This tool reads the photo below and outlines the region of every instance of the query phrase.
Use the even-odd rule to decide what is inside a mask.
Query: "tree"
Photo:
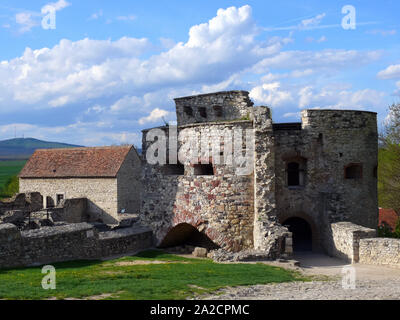
[[[389,108],[389,113],[382,132],[380,135],[380,140],[381,144],[378,157],[379,161],[378,172],[378,194],[380,207],[393,208],[398,214],[400,211],[400,103],[398,104],[392,104]]]
[[[398,104],[392,104],[389,108],[389,112],[383,127],[382,133],[380,135],[380,141],[384,146],[388,143],[400,145],[400,103],[396,103]]]

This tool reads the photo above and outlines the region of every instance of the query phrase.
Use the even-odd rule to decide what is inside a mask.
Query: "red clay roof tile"
[[[19,175],[20,178],[45,178],[90,177],[116,177],[119,170],[128,153],[134,147],[130,145],[128,146],[75,148],[53,149],[37,149],[27,162]]]

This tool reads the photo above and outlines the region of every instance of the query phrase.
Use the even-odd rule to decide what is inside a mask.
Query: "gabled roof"
[[[119,170],[126,157],[133,146],[97,147],[50,149],[37,149],[27,162],[19,175],[20,178],[56,178],[99,177],[116,177]]]

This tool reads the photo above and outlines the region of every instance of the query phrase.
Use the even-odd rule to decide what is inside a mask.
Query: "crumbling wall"
[[[277,215],[280,222],[284,223],[288,218],[297,217],[304,219],[310,226],[312,230],[312,251],[329,251],[332,240],[330,227],[331,223],[342,221],[349,221],[362,226],[374,229],[377,227],[378,208],[377,199],[377,180],[373,173],[377,163],[377,139],[376,114],[371,112],[339,110],[303,110],[302,115],[302,123],[288,124],[274,124],[276,190],[275,194]],[[300,163],[301,184],[294,186],[288,184],[288,164],[293,162]],[[362,164],[362,176],[358,179],[346,179],[345,167],[353,163]]]
[[[117,209],[119,213],[123,210],[125,210],[125,213],[138,213],[140,210],[140,191],[142,187],[141,180],[141,159],[137,152],[135,148],[132,148],[126,157],[120,168],[118,172],[117,180],[118,198],[118,207]]]
[[[116,223],[118,219],[117,178],[72,178],[50,179],[40,179],[20,178],[20,191],[23,192],[37,191],[41,193],[45,200],[48,195],[56,202],[57,194],[64,194],[64,199],[83,198],[88,198],[88,214],[92,213],[96,216],[101,216],[101,219],[106,223]]]
[[[359,262],[360,258],[360,253],[359,249],[361,240],[367,238],[372,238],[376,236],[376,230],[367,228],[354,224],[350,222],[340,222],[331,224],[331,232],[332,240],[331,245],[328,249],[329,254],[353,263],[355,262]]]
[[[359,242],[359,263],[378,265],[383,265],[395,267],[400,268],[400,239],[386,238],[369,238],[365,239],[361,239]]]
[[[19,210],[27,212],[42,210],[43,206],[43,198],[40,192],[27,192],[25,193],[21,192],[6,201],[0,201],[0,216],[6,212],[12,210]]]
[[[223,92],[204,94],[174,99],[176,104],[176,109],[178,126],[194,123],[220,121],[226,121],[242,119],[252,120],[253,102],[250,100],[248,91],[227,91]]]
[[[273,129],[270,109],[266,107],[257,107],[254,111],[254,139],[255,143],[254,166],[254,192],[255,196],[254,229],[254,248],[257,250],[262,250],[270,253],[271,258],[277,258],[283,253],[289,254],[292,252],[291,241],[291,234],[286,227],[281,226],[277,219],[277,214],[275,200],[275,162]]]
[[[52,220],[56,222],[59,221],[63,221],[69,223],[74,223],[89,222],[90,220],[88,212],[87,214],[88,208],[88,200],[85,198],[76,198],[72,199],[66,199],[61,202],[57,207],[49,210]]]
[[[185,165],[185,173],[181,175],[167,175],[160,165],[151,165],[144,159],[141,219],[143,223],[151,227],[154,232],[156,244],[159,245],[170,230],[175,226],[181,223],[187,223],[193,226],[205,234],[219,246],[227,250],[236,251],[253,247],[254,200],[253,175],[252,166],[249,173],[245,175],[235,175],[237,165],[225,165],[222,158],[219,165],[212,157],[212,152],[205,158],[212,161],[214,175],[195,175],[193,166],[189,164]],[[252,129],[252,121],[232,121],[209,124],[195,124],[179,127],[179,130],[186,130],[187,134],[193,136],[204,136],[209,137],[211,143],[217,138],[212,136],[213,129],[218,130],[224,136],[223,132],[232,132],[237,129],[243,130]],[[146,149],[151,143],[146,141],[146,131],[143,135],[143,153],[146,158]],[[228,151],[224,149],[224,144],[221,140],[221,150],[223,158]],[[199,156],[199,162],[206,156],[203,148]]]
[[[44,227],[36,230],[24,231],[20,232],[13,224],[0,224],[0,268],[5,268],[22,266],[39,265],[64,261],[98,259],[121,254],[131,254],[137,251],[143,250],[152,246],[152,237],[151,230],[147,228],[134,226],[132,227],[108,232],[104,234],[98,232],[92,225],[85,223],[80,223],[76,224],[68,224],[51,227]]]

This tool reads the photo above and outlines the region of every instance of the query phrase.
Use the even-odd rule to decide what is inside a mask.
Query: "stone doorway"
[[[284,221],[283,225],[288,227],[289,231],[293,233],[293,250],[298,252],[303,251],[312,251],[312,231],[311,227],[307,221],[299,217],[291,217]]]
[[[189,224],[185,223],[181,223],[171,229],[167,234],[162,241],[159,246],[161,248],[167,248],[185,245],[202,247],[210,250],[219,248],[219,246],[212,241],[205,233],[199,232],[196,228]]]

